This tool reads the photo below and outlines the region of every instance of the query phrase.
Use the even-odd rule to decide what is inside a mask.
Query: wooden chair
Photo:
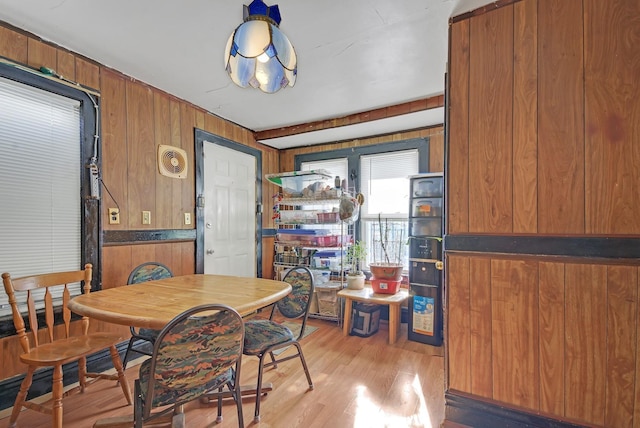
[[[71,295],[67,285],[83,281],[83,291],[86,295],[91,290],[92,264],[86,264],[83,270],[38,275],[14,279],[7,273],[2,274],[4,286],[12,309],[14,325],[24,353],[19,356],[21,362],[29,366],[14,404],[8,427],[14,427],[23,407],[52,415],[52,428],[62,428],[63,424],[63,364],[77,362],[80,389],[83,393],[89,379],[103,379],[118,380],[128,404],[132,403],[130,389],[115,345],[126,339],[117,334],[105,333],[88,334],[89,322],[88,317],[82,317],[80,324],[80,335],[71,336],[71,312],[67,307]],[[53,367],[52,398],[50,405],[31,402],[26,400],[35,370],[44,367]],[[118,375],[109,375],[97,373],[87,373],[86,356],[108,349]],[[54,306],[50,286],[64,285],[62,308],[61,307],[63,325],[54,326]],[[23,304],[26,303],[29,327],[25,327],[25,320],[21,312],[16,292],[26,292]],[[44,310],[36,310],[34,292],[44,288]],[[46,329],[39,331],[39,315],[42,311]]]
[[[309,389],[313,390],[313,383],[299,341],[304,335],[305,329],[314,288],[313,275],[307,267],[296,267],[287,272],[283,280],[292,286],[292,292],[274,305],[269,320],[254,319],[245,322],[245,335],[244,354],[257,356],[259,360],[257,391],[262,391],[263,373],[265,368],[276,367],[278,363],[290,360],[299,357],[307,378]],[[297,338],[288,327],[273,320],[276,309],[287,319],[301,319],[301,327]],[[272,352],[292,345],[298,350],[295,354],[277,358]],[[254,421],[260,422],[260,409],[261,393],[257,393],[256,398]],[[265,358],[269,354],[271,362],[265,363]]]
[[[139,372],[139,379],[135,381],[134,427],[140,428],[145,424],[172,412],[172,427],[185,427],[185,421],[181,405],[216,391],[218,402],[218,412],[217,423],[222,421],[222,400],[225,393],[222,389],[227,386],[236,403],[239,426],[244,427],[241,393],[239,382],[244,339],[244,326],[242,317],[232,308],[225,305],[205,304],[188,310],[177,316],[162,329],[155,342],[152,357],[141,364]]]
[[[123,361],[123,367],[125,370],[129,359],[130,353],[133,352],[144,355],[151,356],[151,351],[144,349],[149,344],[153,345],[159,333],[159,330],[146,328],[137,328],[130,326],[131,337],[128,344]],[[133,269],[128,278],[127,284],[134,284],[142,282],[172,277],[174,275],[169,268],[163,264],[158,262],[148,262],[140,265]],[[142,339],[142,344],[136,346],[135,342]]]

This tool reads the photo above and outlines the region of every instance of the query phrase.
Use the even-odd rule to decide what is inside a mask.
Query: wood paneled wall
[[[279,171],[278,150],[256,143],[252,132],[218,117],[173,96],[84,57],[41,40],[36,36],[0,22],[0,56],[37,69],[44,66],[54,69],[65,78],[96,90],[100,93],[102,142],[101,158],[103,180],[110,193],[103,191],[101,205],[104,230],[189,229],[196,226],[183,224],[184,212],[194,213],[195,201],[194,127],[262,151],[263,174]],[[102,286],[108,288],[125,284],[130,270],[144,261],[157,260],[167,264],[176,275],[195,272],[195,250],[193,242],[166,242],[158,241],[133,245],[107,246],[102,249]],[[158,144],[168,144],[187,150],[189,165],[188,179],[181,180],[164,177],[157,172],[156,153]],[[14,337],[0,339],[0,380],[22,373],[26,368],[16,362],[20,347]],[[126,327],[97,322],[92,323],[92,330],[129,332]],[[120,225],[108,225],[107,208],[116,207],[115,200],[120,208]],[[141,216],[143,210],[152,211],[152,225],[143,225]],[[272,189],[263,191],[263,205],[270,208]],[[264,210],[263,225],[268,228],[271,223],[271,210]],[[272,260],[267,253],[266,268],[271,269]]]
[[[640,87],[636,84],[640,71],[640,3],[636,0],[526,0],[502,3],[499,7],[453,19],[450,27],[448,157],[445,173],[447,180],[446,240],[460,236],[555,236],[570,239],[590,236],[640,238]],[[539,255],[480,253],[457,248],[454,252],[446,251],[445,281],[448,389],[522,410],[595,426],[618,427],[640,427],[640,290],[638,259],[610,260],[574,257],[559,260],[543,249]]]
[[[618,235],[637,234],[640,230],[640,154],[638,135],[640,131],[640,89],[635,81],[640,72],[637,29],[640,24],[637,0],[618,0],[604,3],[594,0],[526,0],[452,24],[451,28],[449,154],[449,233],[513,233]]]
[[[448,388],[546,414],[597,426],[620,427],[638,426],[639,398],[636,388],[636,367],[640,367],[639,343],[636,331],[640,305],[638,293],[640,270],[637,266],[573,263],[513,258],[449,255],[447,260],[448,288]]]

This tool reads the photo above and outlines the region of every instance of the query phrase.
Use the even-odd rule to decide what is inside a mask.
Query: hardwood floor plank
[[[265,396],[261,404],[261,423],[252,423],[255,402],[253,397],[244,397],[243,402],[245,426],[264,428],[310,427],[363,428],[392,426],[433,428],[440,427],[444,419],[444,348],[407,341],[407,325],[403,323],[398,342],[392,345],[387,344],[388,324],[381,322],[379,332],[368,338],[352,336],[345,337],[336,323],[313,319],[308,323],[319,328],[301,342],[314,384],[314,390],[309,389],[299,360],[291,360],[265,372],[263,381],[273,383],[274,390]],[[134,410],[121,399],[121,390],[115,383],[101,380],[95,383],[84,393],[71,393],[64,401],[64,428],[89,428],[99,419],[131,415]],[[232,400],[225,400],[222,424],[216,424],[216,405],[203,405],[197,400],[185,406],[186,423],[190,428],[237,427],[237,416]],[[44,428],[50,426],[50,418],[27,409],[18,418],[19,427]],[[244,384],[255,384],[257,372],[257,358],[244,357],[241,376]],[[132,388],[139,367],[130,365],[126,372]],[[0,426],[6,426],[8,414],[0,422]]]

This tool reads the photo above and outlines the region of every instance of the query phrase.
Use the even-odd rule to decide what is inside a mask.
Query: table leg
[[[346,297],[345,298],[344,314],[343,323],[343,334],[344,336],[348,336],[350,331],[350,325],[352,309],[352,301],[350,298]]]
[[[401,318],[400,305],[398,304],[389,304],[389,344],[393,344],[396,342],[400,325]]]

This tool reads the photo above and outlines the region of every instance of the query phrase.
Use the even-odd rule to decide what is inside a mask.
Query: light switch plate
[[[191,225],[191,213],[185,212],[184,215],[184,224],[187,225]]]
[[[150,225],[151,223],[151,212],[149,211],[143,211],[142,214],[142,224],[145,225]]]
[[[119,209],[117,208],[108,208],[109,224],[120,224]]]

